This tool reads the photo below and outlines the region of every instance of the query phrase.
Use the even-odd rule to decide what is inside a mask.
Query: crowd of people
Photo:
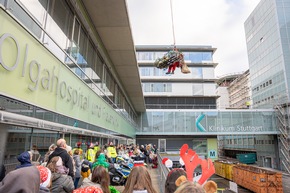
[[[122,144],[115,146],[111,141],[108,145],[100,146],[98,142],[89,144],[85,152],[81,147],[82,143],[77,143],[74,149],[67,145],[65,139],[59,139],[56,143],[50,146],[42,161],[40,159],[39,153],[36,147],[33,147],[33,151],[26,151],[20,154],[17,158],[20,163],[15,169],[7,174],[0,182],[0,192],[11,193],[42,193],[46,192],[57,193],[120,193],[115,187],[110,185],[110,177],[108,169],[110,165],[115,163],[117,156],[128,156],[137,161],[143,161],[144,165],[132,167],[124,188],[123,193],[156,193],[160,191],[154,189],[152,181],[148,170],[155,166],[154,161],[156,158],[157,147],[151,144],[143,145],[122,145]],[[168,174],[165,186],[165,193],[181,193],[190,192],[205,193],[205,189],[201,186],[195,183],[186,182],[186,179],[180,182],[180,176],[186,176],[186,172],[181,169],[177,170],[173,170]]]

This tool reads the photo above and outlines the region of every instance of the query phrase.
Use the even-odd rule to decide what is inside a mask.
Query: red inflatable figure
[[[202,175],[198,182],[198,183],[202,185],[202,183],[203,185],[205,181],[215,173],[215,170],[214,165],[210,159],[206,160],[204,160],[206,159],[202,160],[201,166],[202,170]]]
[[[202,174],[201,177],[198,182],[201,185],[210,177],[215,173],[215,169],[213,164],[211,160],[209,158],[208,160],[199,158],[195,151],[194,151],[191,149],[189,149],[187,144],[185,144],[181,147],[180,152],[180,156],[184,162],[187,175],[187,179],[190,181],[193,181],[193,176],[195,168],[199,165],[201,165],[202,170]]]
[[[181,147],[180,152],[180,156],[184,162],[187,175],[188,180],[192,181],[193,180],[193,176],[195,168],[199,165],[201,164],[201,160],[196,153],[196,152],[191,149],[188,149],[188,145],[186,144],[185,144]]]

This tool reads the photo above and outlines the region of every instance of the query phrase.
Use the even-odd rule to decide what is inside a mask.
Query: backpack
[[[88,177],[91,173],[89,163],[86,159],[81,165],[81,176],[84,178]]]
[[[89,164],[88,164],[84,162],[81,164],[81,170],[82,172],[86,172],[90,169]]]

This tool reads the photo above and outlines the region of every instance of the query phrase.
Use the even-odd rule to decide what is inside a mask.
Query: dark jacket
[[[20,163],[20,165],[16,166],[16,169],[20,169],[19,168],[32,166],[30,158],[30,154],[26,151],[26,152],[21,153],[17,158]]]
[[[62,158],[63,163],[65,167],[69,169],[69,171],[68,175],[72,177],[73,179],[74,177],[74,171],[72,159],[65,149],[57,147],[54,151],[49,157],[49,159],[47,163],[49,163],[52,158],[56,156],[58,156]]]
[[[3,163],[0,169],[0,183],[4,178],[6,173],[6,169],[4,165]]]

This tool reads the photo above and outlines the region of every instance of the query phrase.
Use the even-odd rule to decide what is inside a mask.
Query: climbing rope
[[[172,29],[173,35],[173,41],[174,49],[176,44],[175,37],[175,32],[174,28],[175,30],[174,26],[173,15],[172,0],[170,0],[171,14]]]

